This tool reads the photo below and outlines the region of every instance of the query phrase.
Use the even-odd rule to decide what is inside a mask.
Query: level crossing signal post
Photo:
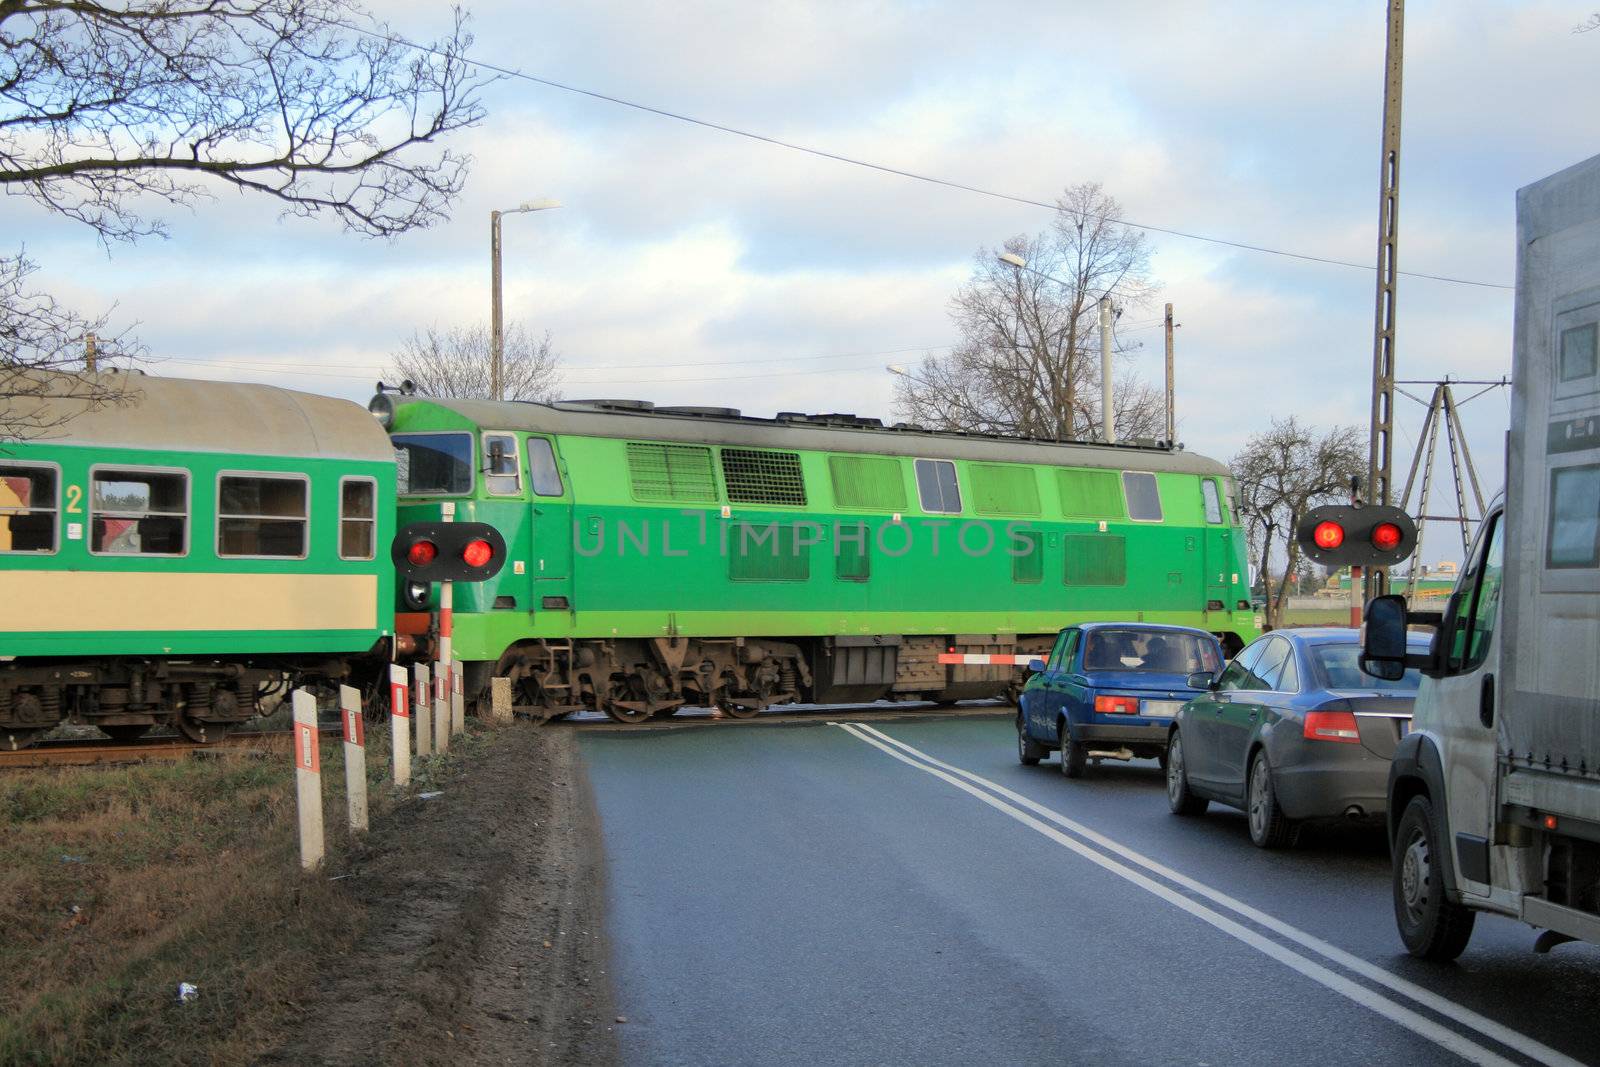
[[[1334,569],[1350,566],[1352,578],[1352,625],[1360,625],[1361,576],[1379,568],[1386,570],[1404,561],[1415,551],[1418,534],[1415,522],[1403,509],[1390,505],[1352,503],[1324,505],[1310,510],[1301,519],[1296,528],[1297,543],[1308,559]]]

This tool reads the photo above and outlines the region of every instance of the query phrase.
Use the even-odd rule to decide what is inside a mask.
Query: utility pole
[[[1373,370],[1368,479],[1367,483],[1369,503],[1389,505],[1392,455],[1393,407],[1395,383],[1395,307],[1397,274],[1398,214],[1404,21],[1404,0],[1388,0],[1386,57],[1376,281]],[[1387,568],[1368,568],[1363,592],[1367,600],[1387,592]]]
[[[1099,323],[1101,350],[1102,396],[1102,440],[1108,444],[1115,443],[1115,433],[1113,423],[1112,350],[1113,305],[1110,295],[1106,294],[1099,300]]]
[[[1173,446],[1175,442],[1174,362],[1174,333],[1173,306],[1170,302],[1165,304],[1164,328],[1165,332],[1166,420],[1166,440],[1169,447]]]
[[[95,333],[91,332],[85,336],[85,354],[84,358],[86,372],[93,373],[97,371],[97,338]]]
[[[496,401],[502,400],[503,332],[501,269],[501,211],[491,210],[491,354],[490,399]]]

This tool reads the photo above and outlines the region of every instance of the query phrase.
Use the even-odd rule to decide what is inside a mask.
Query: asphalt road
[[[1076,783],[1061,778],[1054,761],[1029,769],[1016,763],[1011,722],[996,715],[971,719],[692,725],[673,730],[584,732],[580,737],[604,829],[613,966],[624,1062],[636,1064],[1159,1064],[1600,1063],[1600,950],[1575,944],[1532,955],[1533,930],[1512,921],[1480,916],[1472,944],[1457,966],[1428,966],[1406,956],[1392,927],[1387,854],[1381,835],[1341,828],[1308,832],[1294,851],[1267,854],[1250,846],[1243,815],[1217,808],[1197,821],[1170,816],[1155,763],[1104,764]]]

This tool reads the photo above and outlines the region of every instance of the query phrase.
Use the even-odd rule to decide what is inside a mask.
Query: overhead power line
[[[1057,204],[878,163],[604,93],[470,57],[449,57],[486,71],[781,148],[916,181],[992,198],[1054,211]],[[1373,265],[1217,237],[1110,216],[1106,220],[1131,228],[1205,243],[1320,264],[1373,271]],[[1513,285],[1414,271],[1398,271],[1403,276],[1499,290],[1515,290]],[[444,50],[374,30],[358,28],[357,32],[396,45],[444,58]]]

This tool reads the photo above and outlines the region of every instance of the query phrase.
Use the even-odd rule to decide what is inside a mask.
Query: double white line
[[[1391,997],[1359,983],[1312,957],[1317,957],[1535,1061],[1555,1067],[1583,1067],[1582,1063],[1525,1035],[1391,973],[1131,849],[1008,788],[940,760],[863,723],[832,723],[837,727],[899,761],[943,781],[1071,851],[1328,988],[1475,1064],[1509,1067],[1517,1062]],[[1308,951],[1297,951],[1228,916],[1227,911]],[[1193,898],[1203,898],[1215,908]]]

